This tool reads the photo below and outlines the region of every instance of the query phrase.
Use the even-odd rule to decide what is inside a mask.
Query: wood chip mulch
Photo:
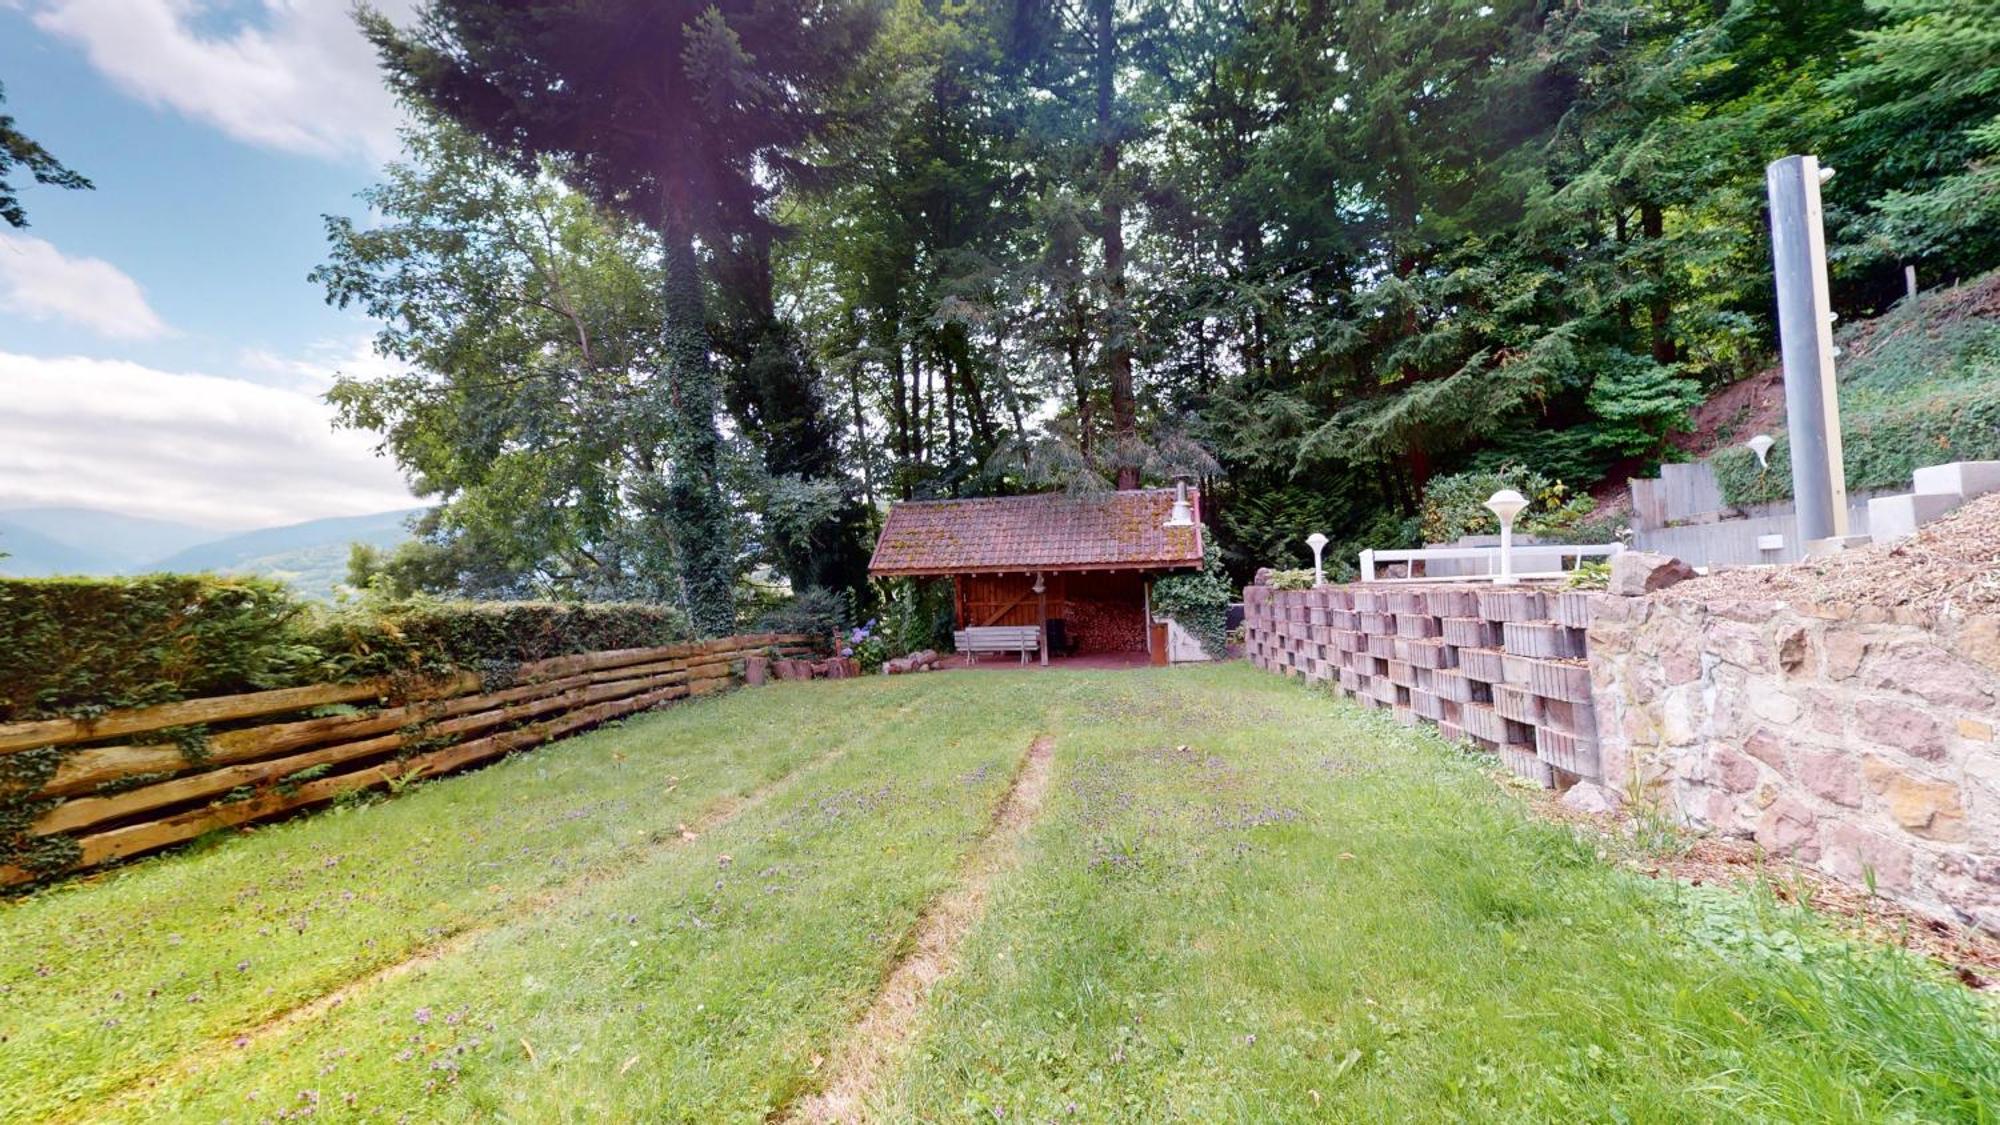
[[[2000,493],[1975,499],[1922,528],[1913,536],[1895,544],[1875,545],[1786,566],[1728,569],[1678,584],[1661,593],[1663,597],[1711,602],[1719,599],[1780,600],[1847,613],[1864,606],[1893,610],[1911,608],[1933,613],[1949,606],[1974,613],[2000,608]]]

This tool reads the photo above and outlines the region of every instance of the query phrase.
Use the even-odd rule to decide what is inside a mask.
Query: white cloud
[[[372,47],[360,36],[345,0],[250,0],[254,19],[212,0],[23,0],[38,28],[81,45],[93,67],[133,96],[213,125],[238,140],[292,152],[331,157],[359,155],[378,162],[395,154],[399,112],[382,79]],[[389,0],[375,6],[400,22],[406,22],[414,0]]]
[[[407,370],[400,362],[377,355],[371,337],[363,336],[346,340],[324,339],[311,344],[304,357],[287,357],[262,348],[245,348],[238,353],[238,362],[252,379],[317,395],[330,388],[338,376],[375,380]]]
[[[166,372],[126,362],[79,357],[42,358],[0,352],[0,506],[82,506],[228,528],[268,526],[330,516],[364,514],[416,506],[394,463],[373,453],[374,435],[331,429],[331,409],[312,394],[211,375]]]
[[[67,256],[49,242],[30,236],[0,229],[0,308],[36,320],[60,319],[79,324],[105,336],[120,339],[155,339],[172,333],[148,303],[138,283],[117,268],[101,259]]]

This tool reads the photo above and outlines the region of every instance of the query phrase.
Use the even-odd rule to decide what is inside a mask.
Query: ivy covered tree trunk
[[[693,628],[703,636],[724,636],[734,631],[734,548],[729,529],[730,512],[721,489],[719,462],[720,436],[717,428],[718,380],[708,345],[702,284],[690,229],[671,215],[661,225],[665,268],[663,323],[666,363],[668,477],[665,515],[678,558],[680,588]]]

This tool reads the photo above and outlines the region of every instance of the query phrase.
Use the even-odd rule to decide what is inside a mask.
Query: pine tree
[[[38,183],[68,189],[89,189],[93,186],[89,180],[65,167],[41,145],[21,132],[12,116],[0,113],[0,220],[17,229],[28,226],[25,209],[19,200],[18,189],[5,178],[16,167],[23,169]],[[0,105],[5,101],[4,86],[0,86]]]

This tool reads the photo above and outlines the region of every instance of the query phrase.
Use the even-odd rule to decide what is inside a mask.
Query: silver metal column
[[[1787,412],[1788,438],[1800,543],[1848,535],[1848,515],[1834,367],[1831,313],[1820,195],[1821,172],[1816,157],[1792,155],[1766,167]]]

